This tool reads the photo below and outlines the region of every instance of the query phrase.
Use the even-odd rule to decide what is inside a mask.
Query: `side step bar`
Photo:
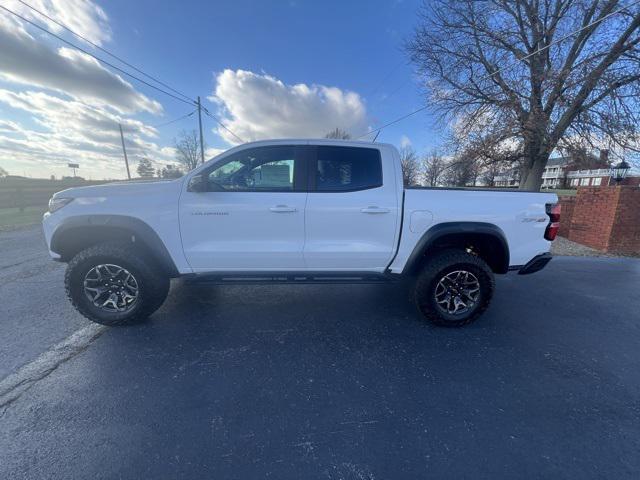
[[[536,256],[523,267],[518,270],[518,274],[523,275],[529,274],[537,272],[541,270],[551,261],[552,257],[552,253],[545,253]]]
[[[252,273],[239,273],[228,272],[230,273],[208,274],[196,274],[186,277],[187,284],[212,284],[216,285],[229,284],[237,285],[242,284],[252,285],[265,284],[380,284],[393,283],[397,281],[399,276],[388,274],[366,273],[309,273],[305,272],[279,273],[278,272],[272,273],[258,272]]]

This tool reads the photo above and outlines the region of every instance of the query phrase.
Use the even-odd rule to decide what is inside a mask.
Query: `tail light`
[[[558,202],[554,204],[546,204],[546,212],[550,219],[550,221],[545,230],[544,237],[546,240],[553,241],[556,237],[560,226],[560,222],[561,206]]]

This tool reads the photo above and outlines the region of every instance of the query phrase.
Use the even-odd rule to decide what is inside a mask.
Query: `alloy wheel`
[[[133,275],[126,269],[120,266],[113,264],[99,264],[88,271],[84,279],[84,293],[94,306],[109,312],[120,313],[126,312],[133,309],[138,299],[139,289],[137,281]]]
[[[438,281],[434,292],[436,304],[440,310],[451,315],[461,315],[467,313],[474,308],[478,301],[480,296],[480,284],[478,279],[473,273],[463,270],[456,270],[445,275]]]

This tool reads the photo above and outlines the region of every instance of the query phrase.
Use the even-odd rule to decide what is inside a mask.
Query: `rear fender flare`
[[[445,222],[433,226],[423,234],[416,244],[412,252],[409,257],[403,270],[404,273],[414,273],[422,261],[425,252],[439,240],[448,235],[458,235],[467,233],[476,235],[479,234],[489,236],[501,245],[502,252],[499,264],[501,266],[494,271],[497,273],[507,273],[509,265],[509,249],[505,234],[499,227],[493,224],[484,222]]]

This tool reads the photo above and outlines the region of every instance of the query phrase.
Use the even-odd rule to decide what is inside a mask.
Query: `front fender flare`
[[[68,260],[65,252],[69,249],[64,246],[72,241],[81,244],[81,232],[90,230],[94,232],[100,231],[104,232],[117,230],[130,233],[132,242],[138,241],[148,247],[154,258],[160,262],[161,267],[171,276],[179,276],[175,263],[165,245],[153,228],[143,221],[137,218],[123,215],[82,215],[66,218],[53,233],[50,244],[50,250],[61,255],[64,259]]]

